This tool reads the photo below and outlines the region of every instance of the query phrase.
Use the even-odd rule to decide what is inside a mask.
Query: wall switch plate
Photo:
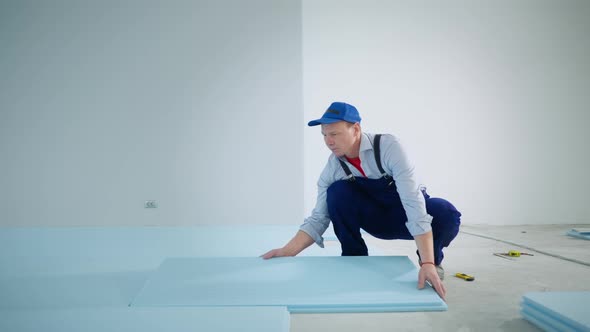
[[[157,204],[155,200],[146,200],[144,204],[144,208],[157,208]]]

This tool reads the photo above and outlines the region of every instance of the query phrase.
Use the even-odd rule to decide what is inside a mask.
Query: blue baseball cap
[[[322,124],[327,124],[334,123],[340,121],[344,121],[352,123],[361,122],[361,118],[356,108],[349,104],[342,102],[333,102],[328,108],[320,119],[314,120],[309,122],[307,126],[316,126]]]

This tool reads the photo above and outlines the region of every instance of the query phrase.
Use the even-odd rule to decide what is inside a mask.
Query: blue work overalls
[[[374,145],[375,156],[378,168],[383,175],[378,179],[370,179],[362,177],[354,177],[346,164],[340,160],[341,165],[349,179],[334,182],[327,190],[327,202],[329,215],[337,237],[341,243],[343,256],[364,256],[368,255],[367,247],[361,235],[361,229],[379,239],[403,239],[410,240],[414,239],[406,227],[407,217],[399,196],[394,179],[385,173],[381,164],[379,147],[380,135],[376,135]],[[435,264],[440,265],[444,257],[442,249],[450,244],[459,231],[461,213],[449,202],[440,198],[432,198],[423,190],[427,213],[432,216],[432,227]]]

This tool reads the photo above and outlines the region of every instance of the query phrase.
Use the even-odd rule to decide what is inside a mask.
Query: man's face
[[[321,130],[326,145],[336,156],[341,157],[345,155],[349,156],[356,156],[353,152],[357,130],[361,131],[359,124],[353,124],[343,121],[330,124],[321,124]]]

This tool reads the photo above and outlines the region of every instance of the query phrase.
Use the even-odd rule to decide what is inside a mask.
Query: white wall
[[[345,101],[357,106],[363,117],[363,129],[370,132],[391,132],[401,138],[431,194],[451,200],[463,213],[463,223],[512,224],[589,223],[590,206],[587,202],[587,193],[590,187],[590,154],[588,149],[590,116],[590,2],[545,0],[491,1],[456,0],[452,1],[303,0],[304,107],[306,120],[319,117],[332,101]],[[305,212],[309,214],[315,203],[315,184],[328,155],[320,135],[320,128],[307,128],[304,134],[305,150]]]
[[[365,131],[392,132],[401,137],[431,193],[451,199],[461,210],[466,223],[514,224],[588,222],[589,207],[584,196],[590,185],[590,157],[585,144],[589,142],[590,56],[590,1],[402,1],[319,0],[302,2],[292,0],[154,1],[31,1],[1,0],[0,11],[0,225],[183,225],[207,223],[301,223],[302,194],[307,215],[315,203],[315,183],[328,155],[317,128],[304,128],[307,120],[318,117],[333,100],[347,101],[360,108]],[[157,199],[159,207],[153,211],[142,208],[145,199]],[[259,162],[272,150],[272,163]],[[268,203],[265,197],[280,197]]]
[[[83,225],[184,225],[216,223],[298,224],[302,216],[302,132],[301,5],[299,1],[281,0],[163,1],[84,1],[73,0],[35,1],[1,0],[0,10],[0,225]],[[149,199],[157,200],[158,209],[144,209],[143,202]]]

